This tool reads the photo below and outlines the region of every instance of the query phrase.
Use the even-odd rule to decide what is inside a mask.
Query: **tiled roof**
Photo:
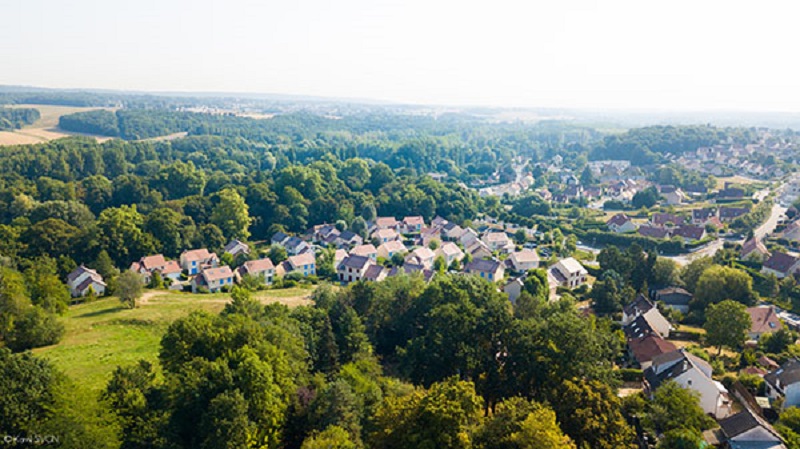
[[[793,265],[797,263],[798,259],[788,254],[780,252],[775,252],[764,262],[763,267],[782,273],[787,274]]]

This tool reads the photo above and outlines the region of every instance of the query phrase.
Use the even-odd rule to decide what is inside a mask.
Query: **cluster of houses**
[[[716,208],[702,208],[692,209],[690,218],[670,213],[654,213],[646,223],[638,224],[629,216],[624,213],[618,213],[607,220],[606,225],[611,232],[620,233],[631,233],[635,232],[643,236],[659,239],[668,239],[674,237],[680,237],[686,242],[701,240],[707,236],[706,229],[709,224],[721,230],[728,223],[748,213],[750,209],[743,207],[720,207]]]
[[[674,162],[688,169],[710,174],[716,176],[731,174],[745,175],[761,179],[775,176],[779,177],[784,175],[783,171],[777,167],[765,166],[757,161],[764,154],[774,154],[777,160],[781,154],[788,154],[794,148],[789,142],[774,142],[770,144],[765,142],[744,145],[736,144],[721,144],[699,148],[693,152],[686,152],[674,158]]]
[[[713,444],[735,448],[785,448],[785,442],[764,417],[761,404],[768,409],[770,402],[783,397],[783,407],[800,406],[800,361],[791,360],[781,366],[766,357],[759,359],[759,366],[746,368],[744,372],[761,376],[765,379],[767,397],[758,402],[746,391],[730,391],[712,376],[712,368],[709,363],[685,349],[679,348],[669,340],[670,334],[674,329],[655,304],[660,301],[666,306],[686,311],[692,298],[690,293],[681,288],[673,287],[649,292],[651,299],[639,294],[634,302],[624,307],[621,321],[627,340],[629,361],[643,370],[642,388],[651,398],[661,385],[672,380],[682,387],[697,392],[703,412],[718,420],[721,428],[705,433],[705,440]],[[776,332],[783,327],[775,308],[763,305],[746,309],[751,319],[751,327],[748,333],[751,345],[765,334]],[[740,400],[742,410],[737,412],[733,404],[734,395]]]

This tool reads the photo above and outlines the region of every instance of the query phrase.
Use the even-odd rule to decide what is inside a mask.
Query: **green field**
[[[157,362],[161,337],[171,322],[196,310],[205,310],[217,314],[231,298],[226,294],[193,295],[186,293],[174,293],[151,291],[145,293],[142,303],[135,309],[124,308],[117,298],[104,298],[91,303],[72,306],[61,319],[67,331],[60,344],[35,350],[37,354],[47,357],[62,371],[74,381],[81,394],[95,395],[104,388],[112,372],[117,366],[131,364],[141,359]],[[283,290],[269,290],[257,293],[256,297],[265,303],[280,302],[292,307],[306,303],[312,289],[293,288]]]

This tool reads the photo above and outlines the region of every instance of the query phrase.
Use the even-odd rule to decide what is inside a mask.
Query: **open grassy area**
[[[95,395],[104,388],[112,372],[117,366],[131,364],[141,359],[157,362],[160,340],[170,323],[196,310],[205,310],[217,314],[231,298],[226,294],[191,295],[186,293],[147,291],[140,306],[134,309],[124,308],[117,298],[104,298],[94,302],[72,306],[62,319],[67,333],[58,345],[36,349],[36,353],[49,359],[72,379],[80,390],[77,394],[86,395]],[[292,288],[283,290],[268,290],[257,293],[256,297],[265,303],[280,302],[292,307],[308,303],[312,289]]]
[[[7,145],[32,144],[44,142],[72,135],[86,135],[79,133],[65,131],[58,128],[59,120],[61,116],[79,112],[100,109],[114,110],[111,108],[87,107],[74,107],[68,106],[46,105],[21,104],[19,105],[9,105],[3,107],[18,108],[29,108],[36,109],[40,112],[41,118],[30,125],[26,126],[19,130],[0,132],[0,146]],[[99,141],[109,140],[111,138],[100,136],[87,135],[95,138]]]

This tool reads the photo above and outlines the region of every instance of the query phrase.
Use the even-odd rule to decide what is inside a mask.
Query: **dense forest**
[[[40,118],[40,114],[38,110],[31,108],[8,108],[0,107],[0,131],[3,131],[19,129],[25,126],[33,123]]]

